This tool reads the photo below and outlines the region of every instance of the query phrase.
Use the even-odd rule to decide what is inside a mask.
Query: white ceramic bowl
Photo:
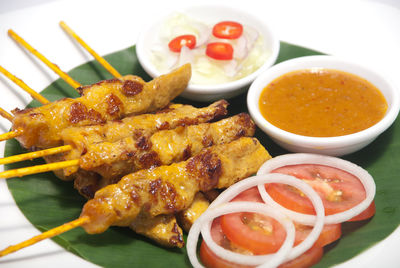
[[[360,65],[341,59],[330,56],[307,56],[286,61],[273,66],[262,74],[254,81],[250,87],[247,98],[247,103],[250,114],[258,126],[278,144],[284,148],[292,152],[299,152],[316,153],[337,156],[346,155],[361,149],[369,144],[390,126],[394,121],[399,113],[400,101],[400,95],[397,88],[385,78],[377,73]],[[299,135],[288,132],[276,127],[267,121],[261,114],[259,108],[259,97],[264,88],[274,79],[288,72],[303,69],[314,68],[312,67],[334,69],[344,71],[357,75],[367,80],[376,86],[383,94],[388,104],[388,108],[385,117],[374,125],[362,131],[352,134],[342,136],[330,137],[312,137]]]
[[[192,18],[211,24],[226,20],[233,20],[253,27],[263,36],[266,47],[270,49],[271,53],[267,60],[261,67],[251,74],[238,80],[226,83],[207,85],[194,84],[190,83],[186,90],[180,95],[186,98],[198,101],[213,101],[223,98],[227,99],[238,95],[246,91],[251,82],[261,73],[270,67],[276,60],[279,53],[280,44],[279,40],[272,31],[270,27],[267,23],[253,15],[240,10],[234,9],[228,6],[210,5],[201,5],[188,7],[176,11],[182,12]],[[163,74],[156,69],[150,58],[150,50],[157,37],[158,31],[161,25],[167,18],[169,15],[144,28],[138,39],[136,46],[136,50],[139,62],[145,71],[152,77],[156,77]]]

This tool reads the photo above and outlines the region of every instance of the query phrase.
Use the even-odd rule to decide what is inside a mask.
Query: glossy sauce
[[[387,109],[387,103],[381,92],[367,80],[352,74],[337,70],[317,68],[319,69],[308,69],[291,72],[279,77],[266,86],[261,94],[259,104],[262,115],[273,125],[289,132],[306,136],[323,137],[341,136],[358,132],[375,124],[383,118]]]

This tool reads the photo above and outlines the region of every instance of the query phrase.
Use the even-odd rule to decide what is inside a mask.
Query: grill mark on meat
[[[247,129],[249,131],[254,133],[256,127],[255,124],[251,118],[249,114],[245,113],[242,113],[238,114],[238,124],[242,125],[244,127],[236,133],[236,137],[238,137],[238,138],[246,135],[246,133],[245,129]]]
[[[157,179],[157,180],[150,181],[149,186],[149,193],[155,197],[160,188],[162,183],[161,179]]]
[[[186,167],[187,172],[197,179],[201,191],[206,191],[215,188],[222,173],[222,166],[221,161],[216,154],[211,153],[209,149],[205,152],[197,155],[191,158],[187,164]]]
[[[143,89],[143,84],[136,81],[129,80],[125,80],[122,87],[122,91],[125,96],[133,96],[139,94]]]
[[[107,122],[103,119],[101,114],[93,109],[89,109],[88,113],[87,114],[86,119],[87,119],[95,123],[101,124],[99,123],[103,123]]]
[[[191,149],[191,145],[189,145],[184,149],[183,154],[183,159],[184,161],[191,157],[192,154]]]
[[[136,190],[132,190],[130,193],[130,197],[133,201],[135,205],[139,205],[140,203],[141,198],[139,194],[138,194]],[[132,204],[131,205],[131,201],[128,209],[130,209]]]
[[[174,225],[171,231],[171,232],[176,234],[169,239],[169,243],[173,245],[180,245],[184,243],[183,237],[180,231],[179,232],[179,228],[177,224],[178,223],[174,223]]]
[[[160,195],[162,200],[165,202],[165,209],[171,212],[171,213],[175,213],[178,211],[176,207],[176,199],[178,195],[177,193],[174,185],[168,182],[165,182],[165,183],[161,185]]]
[[[127,160],[135,157],[136,153],[133,151],[131,151],[125,150],[122,154],[123,157],[122,158],[123,160]]]
[[[107,107],[107,113],[111,115],[113,115],[118,114],[121,110],[122,102],[117,96],[112,93],[106,97],[106,101],[108,106]]]
[[[83,104],[79,102],[74,102],[70,107],[70,116],[69,121],[74,124],[87,119],[88,120],[95,123],[102,123],[105,121],[104,120],[99,112],[95,111],[94,109],[90,109],[88,110],[86,106]]]
[[[161,123],[161,125],[157,126],[157,129],[160,130],[165,130],[170,128],[170,126],[169,122],[165,122]]]
[[[12,114],[16,115],[17,114],[25,114],[33,110],[35,108],[30,108],[22,109],[16,108],[11,111],[12,113]]]
[[[149,151],[151,152],[145,153],[139,157],[139,162],[144,170],[145,169],[146,169],[157,166],[161,166],[162,164],[162,163],[157,153],[153,151]]]
[[[214,143],[213,139],[211,135],[207,135],[203,137],[202,142],[203,146],[205,147],[209,147],[213,145]]]
[[[178,126],[195,125],[199,123],[199,119],[197,118],[190,118],[184,117],[186,118],[183,118],[179,120],[178,120],[177,124]],[[206,115],[200,115],[199,117],[207,118],[211,115],[208,114],[204,114]]]
[[[70,108],[70,116],[69,121],[72,123],[77,123],[85,119],[86,118],[87,108],[86,106],[79,102],[76,102],[72,104]]]
[[[220,119],[226,115],[227,115],[227,107],[229,104],[226,100],[222,100],[215,106],[216,110],[215,115],[215,120],[219,120]]]
[[[151,144],[151,143],[147,137],[143,136],[142,136],[137,139],[136,146],[137,148],[142,150],[146,150],[150,149],[152,145]]]
[[[100,86],[101,84],[110,83],[122,83],[119,79],[115,78],[111,78],[113,79],[103,80],[90,85],[82,86],[77,88],[78,93],[82,96],[84,92],[84,90],[94,86]]]

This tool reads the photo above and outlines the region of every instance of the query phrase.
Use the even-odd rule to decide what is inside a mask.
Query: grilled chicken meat
[[[270,156],[263,146],[254,138],[243,137],[227,144],[217,145],[205,149],[197,155],[190,158],[186,161],[173,164],[169,166],[162,166],[151,169],[143,170],[130,174],[122,178],[118,183],[107,186],[97,192],[94,198],[86,203],[80,217],[87,217],[91,220],[82,227],[89,233],[99,233],[103,232],[112,225],[121,226],[129,226],[140,215],[151,217],[166,214],[174,214],[187,208],[191,205],[196,193],[200,191],[206,191],[216,188],[225,188],[242,179],[255,173],[258,169]]]
[[[206,198],[202,192],[197,192],[192,203],[190,206],[177,214],[177,218],[180,226],[188,233],[190,229],[193,224],[200,216],[200,215],[206,211],[210,204],[209,200]]]
[[[70,152],[56,156],[47,157],[46,160],[53,162],[52,158],[58,161],[62,160],[77,159],[88,152],[90,145],[97,143],[106,142],[112,143],[127,137],[132,137],[138,139],[152,134],[160,130],[174,129],[179,126],[185,126],[203,123],[219,119],[227,114],[227,108],[228,104],[225,100],[221,100],[203,108],[198,108],[188,105],[174,104],[163,110],[154,114],[146,114],[128,117],[118,121],[110,121],[103,125],[99,125],[80,127],[73,127],[66,129],[60,134],[65,144],[70,144],[73,148]],[[64,170],[65,178],[59,171],[56,175],[63,179],[73,179],[73,177],[69,178],[68,176],[78,171],[78,167],[71,167]]]
[[[155,217],[150,217],[144,214],[140,214],[129,226],[132,230],[139,234],[143,235],[151,239],[161,245],[167,247],[177,247],[181,248],[184,246],[183,233],[181,227],[179,226],[175,217],[173,214],[167,215],[159,215]]]
[[[178,69],[154,79],[146,83],[140,77],[129,75],[124,77],[122,80],[114,79],[102,81],[98,83],[80,88],[81,97],[75,99],[65,98],[39,107],[13,111],[14,115],[12,129],[15,131],[23,129],[22,135],[18,136],[17,139],[23,147],[28,149],[35,148],[43,149],[62,145],[62,140],[59,134],[64,129],[70,126],[80,126],[105,123],[110,120],[119,119],[128,115],[134,114],[138,114],[155,111],[166,106],[170,101],[176,97],[186,88],[191,76],[191,68],[189,64],[183,66]]]
[[[87,152],[80,159],[80,167],[83,169],[93,171],[101,175],[104,182],[100,187],[117,182],[123,176],[138,170],[163,165],[168,165],[175,162],[183,161],[200,152],[203,148],[218,144],[223,144],[244,136],[253,136],[255,131],[255,125],[248,114],[243,113],[214,123],[206,123],[176,128],[171,130],[165,130],[154,133],[152,136],[143,136],[139,138],[133,137],[129,137],[113,143],[107,142],[89,145]]]

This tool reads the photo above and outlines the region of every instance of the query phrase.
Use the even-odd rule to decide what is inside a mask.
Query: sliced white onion
[[[196,47],[200,47],[207,43],[210,39],[211,35],[211,28],[203,24],[199,23],[196,28],[197,28],[198,32],[198,34],[196,42]]]
[[[283,261],[288,261],[297,257],[309,249],[315,242],[318,238],[323,227],[324,209],[322,201],[317,193],[306,183],[294,177],[283,174],[272,173],[268,174],[251,177],[241,181],[233,185],[223,192],[210,204],[209,208],[195,223],[190,230],[187,243],[187,247],[189,258],[195,267],[202,267],[198,262],[196,254],[196,249],[198,237],[200,230],[202,224],[206,224],[203,235],[207,244],[213,252],[222,258],[227,258],[228,261],[236,262],[242,264],[253,265],[261,260],[270,261],[265,265],[270,265],[271,263],[281,259],[281,255],[276,256],[272,254],[260,256],[253,256],[246,258],[241,254],[234,253],[226,250],[221,250],[217,248],[218,245],[212,241],[208,241],[210,238],[210,234],[205,232],[207,229],[209,233],[211,225],[210,215],[221,215],[220,213],[212,212],[221,207],[225,207],[229,201],[230,201],[240,193],[255,186],[261,185],[263,186],[267,183],[286,183],[302,190],[311,199],[316,211],[316,219],[314,227],[310,234],[304,241],[294,248],[291,251]],[[246,211],[253,212],[251,209],[261,204],[253,202],[251,206],[247,206]],[[233,202],[228,204],[240,203],[238,202]],[[282,211],[277,209],[277,213]],[[276,263],[278,266],[280,263]]]
[[[236,40],[236,44],[234,46],[234,58],[241,59],[247,57],[249,49],[248,51],[247,46],[247,41],[246,39],[243,35]]]
[[[230,77],[234,77],[237,73],[237,69],[238,65],[236,60],[233,59],[228,61],[223,65],[224,67],[224,71],[226,75]]]
[[[355,164],[339,158],[314,154],[299,153],[297,154],[288,154],[275,157],[269,160],[262,165],[257,174],[260,175],[269,173],[277,168],[289,165],[310,164],[318,164],[337,168],[354,175],[360,180],[366,192],[366,198],[357,205],[345,211],[338,213],[326,216],[324,220],[325,224],[334,224],[346,221],[358,215],[370,206],[375,196],[376,187],[375,183],[371,175],[367,171]],[[273,200],[264,189],[259,190],[264,200],[270,204],[281,209],[290,217],[296,221],[298,221],[308,225],[313,225],[315,221],[315,215],[304,214],[292,211],[285,208]]]
[[[179,59],[177,63],[177,67],[180,66],[181,66],[187,63],[193,63],[194,57],[192,50],[186,46],[183,46],[181,49]]]
[[[254,28],[248,25],[246,25],[245,24],[243,34],[244,32],[244,37],[245,37],[247,41],[246,43],[248,52],[249,51],[250,51],[254,45],[259,36],[259,35],[258,31]]]

